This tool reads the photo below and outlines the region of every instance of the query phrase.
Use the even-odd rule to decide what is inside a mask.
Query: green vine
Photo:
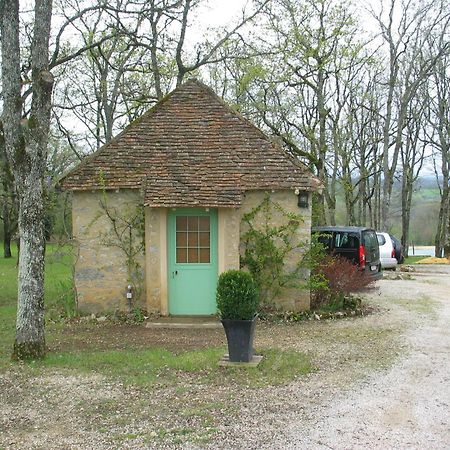
[[[241,268],[247,269],[251,273],[259,292],[261,306],[271,306],[276,298],[281,294],[284,289],[303,286],[301,272],[308,268],[305,264],[304,257],[309,248],[309,241],[299,241],[298,236],[298,229],[304,221],[300,215],[287,211],[278,203],[271,200],[270,195],[266,194],[262,202],[251,211],[243,215],[244,231],[241,236],[241,242],[243,249],[241,256]],[[289,255],[298,260],[293,266],[288,267],[286,261]],[[273,220],[276,215],[276,221]]]
[[[100,232],[99,235],[102,244],[108,247],[118,248],[123,253],[127,272],[127,284],[131,285],[133,290],[135,300],[141,299],[144,289],[144,273],[141,265],[137,259],[143,254],[145,246],[145,219],[143,202],[136,205],[126,207],[122,206],[118,208],[110,204],[105,184],[104,177],[100,173],[100,179],[102,183],[102,195],[99,203],[101,210],[93,222],[97,220],[101,217],[106,217],[111,225],[110,229],[104,232]]]

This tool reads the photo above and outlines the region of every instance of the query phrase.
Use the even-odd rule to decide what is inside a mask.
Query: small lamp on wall
[[[127,291],[126,296],[128,304],[128,309],[130,313],[132,309],[132,300],[133,296],[132,289],[132,285],[128,285],[127,287]]]
[[[298,194],[298,204],[299,208],[308,208],[309,204],[308,203],[308,191],[299,191]]]

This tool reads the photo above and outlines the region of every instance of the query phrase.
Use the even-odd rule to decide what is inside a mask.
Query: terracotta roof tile
[[[145,204],[151,206],[179,207],[184,206],[235,207],[240,205],[242,193],[248,190],[297,188],[315,191],[321,187],[320,183],[301,162],[295,160],[261,131],[226,105],[212,90],[196,80],[189,80],[170,94],[153,108],[131,124],[113,140],[85,160],[61,180],[60,184],[64,189],[75,190],[101,189],[103,185],[108,189],[123,188],[143,188],[145,195]]]

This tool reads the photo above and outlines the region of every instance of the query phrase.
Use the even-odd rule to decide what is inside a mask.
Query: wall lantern
[[[298,196],[298,206],[301,208],[308,208],[308,192],[306,191],[299,191]]]
[[[127,288],[126,296],[128,305],[128,309],[130,313],[132,309],[132,300],[133,296],[132,289],[132,285],[128,285]]]

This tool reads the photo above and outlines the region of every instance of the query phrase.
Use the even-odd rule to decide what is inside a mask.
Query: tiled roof
[[[130,188],[142,188],[145,194],[145,204],[149,206],[179,207],[183,206],[230,207],[240,206],[242,192],[250,190],[299,188],[312,191],[320,188],[321,184],[302,163],[295,160],[261,131],[225,104],[210,88],[195,80],[189,80],[175,90],[153,108],[131,124],[115,138],[81,163],[61,180],[60,184],[64,189],[75,190]]]

